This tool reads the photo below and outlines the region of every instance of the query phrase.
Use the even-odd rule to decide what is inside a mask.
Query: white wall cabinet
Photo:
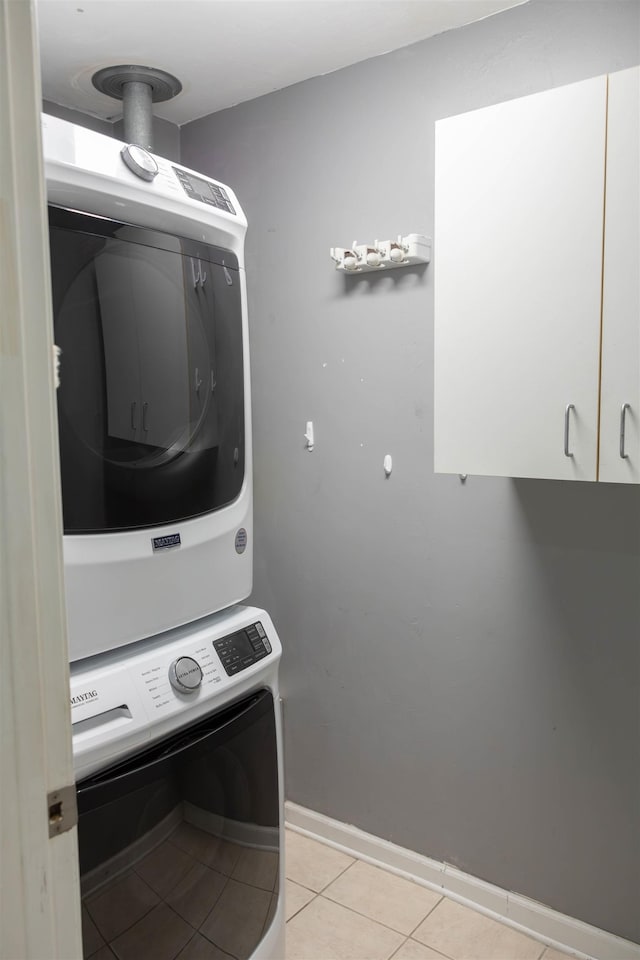
[[[638,419],[638,195],[637,70],[611,78],[607,143],[607,77],[601,77],[439,121],[436,125],[435,318],[435,470],[442,472],[585,480],[599,479],[599,456],[604,457],[605,392],[612,410],[611,461],[622,460],[623,479],[637,479]],[[605,174],[616,183],[606,216],[605,312],[618,317],[602,341]],[[621,362],[628,367],[631,385],[604,391],[601,415],[601,348],[606,379],[618,383]],[[619,457],[621,404],[632,404],[626,411],[626,448],[629,458]],[[633,112],[634,89],[636,131],[629,130],[627,115]]]

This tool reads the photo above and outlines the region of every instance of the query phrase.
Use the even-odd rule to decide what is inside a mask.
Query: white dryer
[[[272,622],[265,610],[240,605],[166,633],[71,665],[71,704],[77,788],[84,955],[116,956],[123,960],[212,960],[227,956],[242,960],[281,960],[284,956],[284,907],[282,765],[278,673],[281,645]]]
[[[244,244],[247,222],[232,188],[148,152],[51,116],[43,118],[43,141],[48,202],[54,336],[61,350],[58,413],[64,528],[64,556],[70,659],[77,660],[161,633],[246,599],[252,587],[252,484],[250,390]]]

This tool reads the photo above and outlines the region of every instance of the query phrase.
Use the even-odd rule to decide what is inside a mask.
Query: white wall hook
[[[377,247],[377,240],[374,246],[365,248],[364,258],[367,265],[371,267],[379,267],[381,264],[383,256],[381,252]]]
[[[402,237],[398,236],[397,241],[390,241],[389,244],[388,255],[393,262],[398,264],[403,262],[407,254],[408,250],[407,246],[403,242]]]
[[[384,458],[383,465],[385,474],[387,478],[392,474],[393,464],[391,455],[387,454]]]
[[[336,269],[341,269],[350,272],[358,269],[358,255],[355,250],[347,248],[335,247],[330,249],[330,255],[336,264]]]
[[[304,435],[306,442],[306,446],[309,451],[312,451],[314,448],[314,426],[312,421],[306,421],[306,431]]]

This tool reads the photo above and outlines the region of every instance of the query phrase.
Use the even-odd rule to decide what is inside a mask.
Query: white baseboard
[[[360,859],[412,880],[535,938],[556,949],[585,960],[640,960],[640,946],[553,910],[545,905],[487,883],[444,863],[436,861],[362,831],[355,827],[335,820],[288,801],[285,805],[285,820],[288,827]]]

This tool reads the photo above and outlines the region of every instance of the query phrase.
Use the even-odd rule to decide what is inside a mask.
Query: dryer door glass
[[[62,352],[58,404],[65,533],[98,532],[151,526],[199,516],[232,502],[240,492],[244,475],[243,354],[241,292],[236,258],[228,252],[202,243],[50,207],[50,239],[55,339]]]
[[[266,689],[129,759],[77,784],[79,819],[78,829],[85,958],[107,944],[120,959],[155,960],[159,957],[231,957],[244,960],[253,954],[273,920],[278,901],[280,861],[280,813],[274,700]]]

